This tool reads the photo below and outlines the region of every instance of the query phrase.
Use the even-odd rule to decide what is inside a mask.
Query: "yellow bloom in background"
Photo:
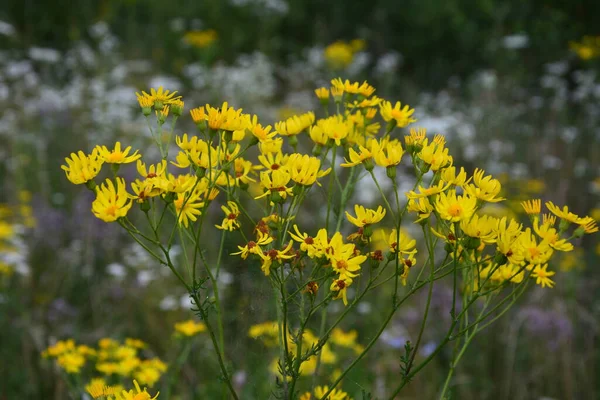
[[[347,393],[344,392],[340,389],[333,389],[326,399],[331,400],[348,400],[350,399]],[[329,386],[319,386],[315,388],[314,393],[316,399],[322,399],[329,390]]]
[[[350,45],[342,41],[336,41],[325,48],[324,52],[324,56],[328,66],[332,69],[343,69],[347,67],[352,63],[354,56],[355,51]]]
[[[61,167],[65,172],[67,179],[74,184],[83,184],[94,179],[100,171],[104,161],[99,155],[98,150],[94,149],[90,155],[87,155],[80,150],[77,154],[71,152],[71,158],[64,158],[68,166],[62,165]]]
[[[135,161],[141,157],[137,150],[132,154],[128,155],[131,149],[131,146],[126,147],[123,151],[121,148],[121,143],[117,141],[113,150],[109,150],[106,146],[97,146],[96,149],[98,150],[99,158],[107,163],[116,164],[130,163]]]
[[[580,42],[574,41],[569,42],[569,47],[572,51],[576,53],[579,58],[583,60],[589,60],[595,58],[600,57],[600,36],[584,36]]]
[[[435,207],[441,218],[448,221],[457,222],[471,218],[475,211],[477,206],[477,198],[467,195],[457,196],[455,190],[451,190],[447,193],[440,193],[437,197],[435,203]]]
[[[362,227],[380,222],[386,214],[386,210],[381,206],[378,207],[377,210],[367,209],[362,205],[356,204],[354,208],[356,217],[353,216],[346,211],[345,214],[349,222],[358,227]]]
[[[536,279],[536,284],[540,285],[542,288],[547,287],[551,288],[554,287],[555,283],[550,277],[556,273],[553,271],[547,271],[548,264],[543,265],[539,265],[535,266],[531,275],[532,278]]]
[[[391,102],[387,101],[382,101],[380,104],[380,113],[383,119],[387,122],[394,121],[396,127],[403,128],[416,121],[418,121],[411,116],[414,114],[415,110],[406,105],[402,107],[400,102],[396,102],[393,108]]]
[[[115,221],[119,218],[126,216],[133,203],[129,200],[131,196],[127,193],[125,186],[125,182],[123,178],[116,178],[117,186],[113,184],[112,180],[108,179],[100,186],[95,199],[92,204],[92,211],[96,217],[106,222],[111,222]]]
[[[291,180],[300,185],[306,186],[310,186],[316,183],[321,186],[317,179],[330,174],[331,168],[324,170],[320,170],[321,164],[321,160],[315,157],[294,153],[289,158],[286,164],[287,171],[290,173]]]
[[[189,31],[184,34],[183,40],[187,43],[197,48],[202,49],[208,47],[212,44],[218,39],[218,35],[216,31],[212,29],[202,30]]]
[[[222,211],[224,212],[226,217],[223,220],[221,225],[215,225],[218,229],[232,231],[240,228],[240,223],[238,220],[238,218],[241,214],[238,207],[236,203],[232,201],[228,201],[226,206],[221,206]]]
[[[175,331],[185,336],[190,337],[197,335],[199,333],[206,331],[206,327],[204,323],[200,322],[196,322],[190,319],[186,321],[180,322],[175,324]]]

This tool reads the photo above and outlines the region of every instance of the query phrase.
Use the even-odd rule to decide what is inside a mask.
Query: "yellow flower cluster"
[[[175,332],[186,337],[191,337],[195,336],[199,333],[204,332],[206,328],[205,324],[201,322],[196,322],[192,320],[188,320],[175,324]]]
[[[302,400],[311,400],[322,399],[329,391],[329,386],[317,386],[312,393],[310,392],[306,392],[301,395],[299,399]],[[345,392],[340,389],[333,389],[329,394],[327,398],[329,400],[352,400],[352,398]]]
[[[75,341],[71,339],[60,341],[49,347],[42,353],[42,357],[55,359],[60,367],[68,373],[73,374],[80,374],[89,364],[94,366],[95,370],[107,378],[115,376],[123,378],[133,378],[145,385],[154,386],[168,367],[159,358],[145,359],[140,358],[139,350],[147,347],[145,343],[137,339],[126,339],[124,344],[109,338],[103,338],[98,343],[97,348],[92,348],[85,345],[76,345]]]
[[[20,191],[18,197],[19,203],[15,205],[11,204],[0,204],[0,276],[10,277],[14,272],[15,265],[12,260],[11,254],[17,251],[14,240],[18,238],[23,231],[23,227],[29,228],[34,227],[36,223],[30,203],[31,199],[31,194],[27,191]]]
[[[339,362],[338,354],[345,349],[350,349],[356,354],[360,354],[365,348],[357,342],[358,337],[358,333],[354,330],[346,332],[339,328],[334,328],[328,341],[320,350],[321,362],[327,365],[333,365]],[[281,341],[280,334],[277,321],[268,321],[260,324],[252,325],[249,330],[248,336],[254,339],[259,339],[265,346],[270,347],[278,346]],[[317,364],[318,356],[312,355],[300,365],[300,371],[301,375],[306,376],[312,375],[315,371]],[[319,339],[311,330],[305,329],[302,336],[302,349],[306,350],[317,344]],[[286,336],[287,340],[287,347],[290,354],[296,354],[297,346],[293,338],[292,332],[288,332]],[[276,357],[270,364],[272,374],[279,374],[277,361]]]

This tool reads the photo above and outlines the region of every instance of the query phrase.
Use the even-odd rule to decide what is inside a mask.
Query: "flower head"
[[[469,195],[457,196],[455,190],[451,190],[447,193],[440,193],[436,199],[435,206],[437,211],[443,219],[453,222],[458,222],[465,219],[469,219],[475,212],[477,205],[477,199]]]
[[[402,107],[400,102],[396,102],[393,108],[390,101],[382,101],[380,104],[380,112],[383,119],[387,122],[394,121],[396,127],[403,128],[416,121],[418,121],[411,116],[414,114],[415,110],[406,105]]]
[[[132,205],[132,203],[125,187],[125,182],[123,178],[116,178],[117,186],[113,184],[112,180],[108,179],[100,186],[95,199],[92,204],[92,211],[96,217],[106,222],[112,222],[117,220],[118,218],[125,217]]]
[[[83,184],[94,179],[100,171],[104,161],[99,155],[98,150],[94,149],[91,155],[87,155],[81,151],[76,154],[71,152],[71,158],[64,158],[68,166],[62,165],[60,168],[64,170],[68,180],[74,184]]]
[[[99,156],[103,161],[107,163],[118,164],[130,163],[135,161],[141,158],[141,156],[137,150],[132,154],[128,155],[131,149],[131,146],[126,147],[123,151],[121,148],[121,143],[117,141],[113,150],[109,150],[106,146],[96,146]]]
[[[204,323],[200,322],[196,322],[190,319],[186,321],[180,322],[175,324],[175,331],[185,336],[190,337],[197,335],[197,334],[205,331],[206,327]]]
[[[240,223],[238,220],[238,218],[241,214],[238,207],[236,203],[232,201],[228,201],[226,206],[221,206],[222,211],[226,214],[221,225],[215,225],[218,229],[232,231],[237,229],[240,227]]]

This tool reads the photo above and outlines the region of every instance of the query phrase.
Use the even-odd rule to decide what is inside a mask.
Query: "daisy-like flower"
[[[418,121],[411,116],[414,114],[415,110],[406,105],[402,107],[400,102],[396,102],[393,108],[391,102],[387,101],[382,101],[379,106],[380,106],[380,113],[383,119],[387,122],[394,121],[396,127],[403,128],[416,121]]]
[[[354,208],[356,217],[353,216],[346,211],[346,216],[349,222],[358,227],[362,227],[380,222],[386,214],[386,210],[381,206],[378,207],[377,210],[367,209],[362,205],[356,204]]]
[[[471,184],[465,187],[465,191],[472,196],[483,201],[495,203],[505,200],[505,198],[497,197],[501,190],[501,183],[497,179],[493,179],[492,176],[484,176],[485,172],[486,171],[476,168],[473,177],[474,186]]]
[[[182,322],[176,323],[174,327],[176,332],[188,337],[194,336],[206,330],[206,325],[201,322],[196,322],[190,319]]]
[[[545,241],[555,250],[566,252],[574,250],[574,246],[565,239],[561,238],[561,237],[555,228],[553,228],[553,224],[545,224],[539,225],[539,221],[536,217],[533,222],[533,227],[536,234]]]
[[[457,174],[457,167],[452,166],[443,169],[441,173],[441,179],[445,182],[449,183],[456,186],[462,187],[471,180],[471,178],[467,179],[467,173],[462,166]]]
[[[293,227],[294,232],[290,231],[288,232],[293,240],[300,243],[300,249],[301,251],[309,253],[309,258],[311,253],[314,254],[315,247],[314,246],[315,243],[313,238],[306,233],[300,232],[298,227],[295,223]]]
[[[261,255],[263,254],[263,249],[262,251],[261,246],[265,246],[271,243],[275,239],[268,234],[264,233],[260,230],[257,230],[257,241],[250,241],[244,246],[238,246],[239,252],[231,253],[231,255],[240,255],[241,259],[246,259],[250,254]]]
[[[342,299],[345,306],[348,304],[347,295],[347,288],[352,284],[352,280],[347,277],[341,277],[337,279],[334,279],[330,286],[330,290],[338,293],[335,299],[343,298]]]
[[[366,161],[372,159],[372,154],[370,150],[360,145],[358,146],[359,152],[357,152],[352,148],[349,149],[349,159],[351,160],[344,159],[345,163],[340,164],[340,166],[345,167],[352,167],[362,163],[366,165]]]
[[[275,129],[280,135],[285,136],[293,136],[297,135],[306,129],[313,124],[315,120],[315,116],[313,112],[308,112],[301,115],[296,115],[289,118],[287,120],[275,123]]]
[[[194,123],[198,124],[206,121],[207,117],[206,115],[205,108],[203,107],[198,107],[190,110],[190,114],[194,122]]]
[[[330,174],[331,168],[324,170],[320,170],[321,160],[315,157],[294,153],[289,158],[286,167],[290,175],[291,180],[300,185],[306,186],[310,186],[316,183],[321,186],[317,179]]]
[[[204,206],[204,202],[201,201],[200,196],[196,191],[190,193],[188,192],[178,193],[176,198],[173,203],[178,217],[178,223],[187,228],[189,224],[189,221],[196,221],[198,217],[201,213],[200,209]]]
[[[415,223],[418,223],[428,218],[433,210],[433,207],[427,197],[422,197],[417,199],[411,199],[408,201],[407,210],[410,212],[416,212],[418,217]]]
[[[284,154],[280,151],[276,152],[266,152],[268,153],[258,155],[258,159],[261,165],[256,166],[260,169],[263,167],[268,170],[273,171],[282,169],[286,169],[287,164],[289,159],[289,154]]]
[[[83,184],[94,179],[100,171],[104,161],[99,155],[97,149],[94,149],[90,155],[87,155],[81,151],[76,154],[71,152],[71,158],[65,158],[67,165],[62,165],[61,167],[65,172],[67,179],[74,184]]]
[[[261,268],[266,277],[270,275],[270,271],[273,263],[281,263],[282,261],[291,259],[296,256],[290,252],[293,243],[291,240],[286,247],[282,250],[272,249],[264,251],[258,254],[263,260]]]
[[[92,204],[92,211],[96,217],[106,222],[113,222],[122,217],[126,216],[133,203],[131,201],[125,187],[125,182],[123,178],[117,178],[117,187],[113,184],[112,180],[108,179],[100,186],[95,199]]]
[[[379,143],[373,140],[372,150],[373,154],[373,158],[376,164],[383,167],[391,167],[395,166],[399,164],[404,153],[401,143],[397,140],[390,141],[386,140],[381,140],[383,141]]]
[[[328,100],[330,95],[329,91],[328,89],[324,87],[320,87],[320,88],[315,89],[315,93],[319,100]]]
[[[221,206],[222,211],[224,212],[226,216],[223,220],[221,225],[215,225],[218,229],[232,231],[240,228],[240,223],[238,220],[238,218],[241,214],[238,207],[236,203],[232,201],[228,201],[226,206]]]
[[[369,97],[375,92],[375,88],[368,84],[365,80],[361,85],[357,82],[352,83],[347,79],[343,82],[341,78],[336,78],[331,81],[332,86],[331,90],[333,95],[335,96],[334,91],[343,93],[344,92],[351,94],[359,94],[365,97]]]
[[[414,147],[422,145],[426,137],[426,128],[420,128],[416,129],[411,127],[410,134],[405,136],[405,144],[408,149],[416,148]]]
[[[538,243],[530,228],[528,228],[519,236],[518,245],[520,248],[525,261],[531,264],[538,265],[547,263],[553,253],[553,248],[549,244],[547,240],[543,239]]]
[[[440,193],[436,199],[435,206],[436,209],[442,219],[453,222],[457,222],[471,218],[475,211],[477,206],[477,198],[467,195],[457,196],[455,191],[452,190],[447,193]]]
[[[117,393],[116,389],[107,385],[105,380],[101,378],[95,378],[90,381],[90,383],[85,386],[86,392],[90,394],[93,399],[97,399],[101,397],[109,396],[113,396]]]
[[[333,115],[333,116],[323,119],[318,120],[316,126],[311,129],[311,137],[318,136],[320,132],[335,142],[337,146],[341,146],[341,141],[346,138],[351,130],[352,126],[351,122],[347,120],[341,115]]]
[[[104,162],[114,164],[124,164],[133,162],[141,158],[141,156],[137,150],[132,154],[128,155],[131,149],[131,146],[126,147],[123,151],[121,148],[121,143],[117,141],[113,150],[109,150],[106,146],[96,146],[99,156]]]
[[[475,214],[469,219],[461,219],[460,226],[463,232],[469,237],[479,239],[484,243],[490,244],[496,242],[498,219],[487,215],[479,216]]]
[[[224,102],[220,108],[211,107],[208,103],[205,107],[207,116],[206,119],[209,127],[214,130],[223,129],[221,130],[234,131],[244,129],[248,124],[248,120],[242,114],[242,109],[237,110],[229,106],[227,102]]]
[[[432,171],[437,171],[442,168],[451,164],[453,160],[449,153],[449,149],[444,147],[444,145],[433,141],[430,144],[425,141],[421,150],[418,157],[426,163]],[[465,177],[466,179],[466,172]]]
[[[142,391],[137,381],[135,380],[133,381],[135,388],[135,392],[133,389],[129,391],[123,390],[121,396],[122,400],[154,400],[158,398],[159,394],[158,392],[153,398],[147,391],[145,387]]]
[[[262,198],[266,196],[270,193],[278,193],[281,198],[285,199],[288,195],[292,197],[292,188],[286,186],[289,182],[291,178],[290,174],[286,171],[281,169],[268,172],[261,172],[260,177],[261,184],[266,191],[261,195],[254,198],[257,199]]]
[[[384,231],[380,231],[384,241],[388,246],[390,252],[395,253],[399,252],[402,255],[409,255],[417,253],[416,246],[416,240],[411,237],[404,229],[401,229],[399,235],[397,229],[392,229],[389,235],[386,235]]]
[[[599,231],[598,225],[596,220],[593,218],[589,216],[581,218],[580,219],[578,223],[580,225],[578,229],[578,230],[582,230],[584,234],[591,234]]]
[[[562,210],[552,202],[548,200],[545,204],[548,209],[551,213],[555,215],[559,218],[570,223],[578,224],[582,220],[579,216],[569,211],[569,207],[565,205]]]
[[[531,277],[536,279],[536,284],[540,285],[543,289],[546,286],[550,288],[554,287],[555,283],[550,277],[556,274],[554,271],[547,271],[548,263],[543,265],[537,265],[533,270]]]
[[[167,166],[166,160],[162,160],[160,163],[153,165],[152,164],[147,167],[146,164],[141,161],[139,158],[136,165],[137,172],[143,177],[147,179],[151,179],[156,178],[160,176],[164,176]]]
[[[541,211],[541,199],[532,199],[534,200],[530,200],[524,201],[520,203],[523,208],[528,215],[538,215]]]
[[[450,183],[442,182],[444,181],[439,181],[437,184],[428,188],[425,188],[419,185],[418,187],[419,193],[412,191],[404,193],[409,200],[429,197],[440,193],[445,191],[450,187]]]
[[[150,95],[144,91],[140,94],[136,92],[136,96],[141,106],[141,98],[151,99],[156,110],[157,109],[162,109],[165,105],[169,104],[174,101],[181,99],[181,96],[175,96],[177,93],[177,91],[170,92],[169,90],[164,90],[161,85],[157,90],[153,88],[150,89]]]

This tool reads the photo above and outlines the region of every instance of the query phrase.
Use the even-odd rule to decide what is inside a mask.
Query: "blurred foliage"
[[[327,44],[339,39],[352,39],[358,35],[369,42],[369,47],[376,55],[393,49],[404,55],[406,73],[427,87],[438,88],[446,82],[450,74],[464,76],[478,69],[496,65],[503,55],[501,39],[507,35],[526,33],[530,40],[526,50],[518,53],[520,62],[531,72],[539,72],[543,64],[569,52],[564,43],[587,34],[599,34],[596,16],[600,14],[600,2],[584,0],[567,2],[559,0],[542,1],[486,0],[475,2],[468,0],[410,0],[399,3],[393,0],[385,0],[373,2],[334,0],[324,3],[317,0],[289,0],[287,13],[276,13],[251,1],[241,5],[219,0],[193,1],[80,0],[74,8],[71,1],[61,0],[40,2],[5,0],[0,11],[0,17],[17,26],[19,40],[23,46],[35,45],[66,49],[71,41],[84,38],[90,25],[100,20],[106,21],[114,33],[122,39],[131,56],[151,57],[165,66],[181,65],[181,53],[176,45],[181,36],[169,28],[170,22],[180,17],[188,26],[192,19],[201,20],[203,29],[215,29],[220,39],[220,58],[230,62],[240,53],[260,50],[274,60],[283,60],[316,43]],[[514,64],[503,62],[503,66],[508,72]]]

